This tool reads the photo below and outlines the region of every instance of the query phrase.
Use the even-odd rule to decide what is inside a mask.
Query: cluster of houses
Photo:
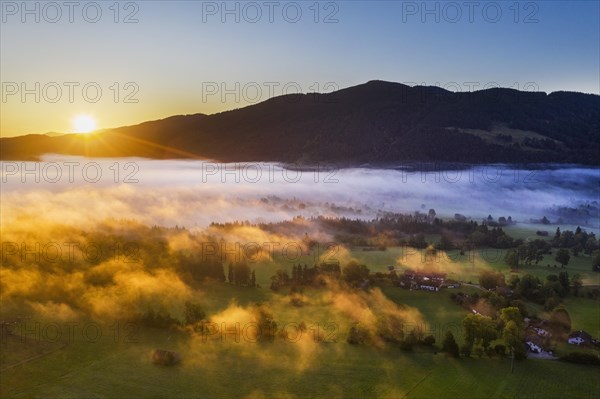
[[[525,333],[525,343],[532,353],[538,353],[547,352],[552,356],[552,352],[545,349],[550,345],[550,338],[553,336],[549,330],[548,322],[545,320],[531,322],[527,319],[525,320],[528,324]],[[566,342],[569,344],[583,346],[598,345],[600,342],[593,339],[591,335],[582,330],[572,332],[568,337]]]
[[[398,285],[406,289],[415,290],[438,291],[442,288],[455,288],[459,286],[459,283],[447,280],[445,273],[418,271],[407,269],[399,279]]]
[[[544,347],[548,346],[549,340],[552,335],[549,331],[546,320],[544,320],[533,322],[526,318],[527,327],[525,331],[525,343],[531,352],[536,353],[541,353],[544,351]],[[548,353],[552,354],[551,352]]]

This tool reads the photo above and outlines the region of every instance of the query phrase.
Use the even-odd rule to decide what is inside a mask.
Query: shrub
[[[506,346],[501,344],[498,344],[494,346],[494,350],[497,355],[503,357],[506,355]]]
[[[435,343],[435,338],[433,335],[429,335],[425,337],[422,342],[423,342],[424,345],[429,346],[433,346]]]
[[[452,333],[448,331],[442,344],[442,352],[446,352],[455,357],[459,357],[459,348]]]
[[[470,357],[472,350],[472,346],[468,344],[464,344],[460,349],[460,353],[465,357]]]
[[[588,353],[572,352],[567,355],[560,358],[559,360],[566,362],[581,364],[592,365],[600,366],[600,358],[596,355]]]
[[[363,328],[358,325],[355,325],[350,328],[347,339],[347,343],[354,345],[359,345],[367,343],[369,340],[369,332]]]

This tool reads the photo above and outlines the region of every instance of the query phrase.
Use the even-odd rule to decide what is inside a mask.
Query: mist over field
[[[444,164],[405,164],[393,169],[354,168],[329,170],[326,165],[309,169],[295,169],[269,163],[247,163],[225,164],[188,160],[94,159],[47,156],[42,163],[2,162],[2,225],[10,224],[14,219],[34,215],[37,220],[59,221],[79,225],[109,218],[135,220],[151,225],[196,227],[203,228],[213,222],[221,223],[234,221],[273,222],[290,219],[296,216],[343,216],[351,218],[370,219],[387,212],[413,213],[434,208],[439,216],[452,218],[456,212],[478,221],[490,214],[495,218],[512,216],[513,220],[524,222],[546,216],[552,221],[558,220],[557,208],[587,207],[589,215],[576,214],[570,223],[598,228],[598,188],[600,184],[600,169],[571,166],[548,165],[537,169],[522,169],[499,165],[477,166],[464,169],[446,169]]]
[[[600,38],[600,1],[516,1],[504,2],[404,1],[8,1],[0,3],[0,398],[120,398],[363,399],[597,398],[600,390]]]

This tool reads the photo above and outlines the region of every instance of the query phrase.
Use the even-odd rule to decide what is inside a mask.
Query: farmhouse
[[[439,285],[438,283],[428,283],[426,284],[420,284],[419,287],[422,290],[435,291],[439,291],[440,286]]]
[[[579,345],[584,344],[588,344],[592,342],[592,338],[591,335],[586,332],[582,330],[579,331],[575,332],[574,332],[569,335],[567,342],[570,344]]]
[[[525,342],[530,351],[534,353],[541,353],[543,350],[543,346],[542,339],[538,336],[535,334],[528,334],[526,337]]]
[[[539,353],[542,352],[542,348],[536,344],[531,341],[526,341],[527,346],[528,346],[530,351],[535,353]]]
[[[536,334],[538,336],[544,338],[551,337],[552,335],[548,330],[548,324],[546,320],[537,320],[533,322],[529,323],[529,319],[525,322],[528,324],[528,328],[531,332]]]
[[[534,327],[533,329],[539,336],[544,337],[550,336],[550,333],[546,330],[542,328]]]
[[[400,279],[400,285],[406,288],[433,291],[439,291],[442,287],[445,281],[446,275],[445,273],[415,271],[408,268]]]

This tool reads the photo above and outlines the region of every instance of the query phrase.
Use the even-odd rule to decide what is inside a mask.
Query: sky
[[[73,120],[84,114],[99,128],[129,125],[178,114],[215,113],[250,105],[277,95],[299,92],[326,92],[375,80],[440,86],[453,91],[466,91],[498,86],[545,92],[564,90],[600,94],[600,6],[598,1],[565,2],[557,1],[514,2],[474,1],[413,2],[409,1],[282,1],[223,1],[49,2],[1,1],[0,62],[1,97],[0,137],[34,133],[78,131]]]

